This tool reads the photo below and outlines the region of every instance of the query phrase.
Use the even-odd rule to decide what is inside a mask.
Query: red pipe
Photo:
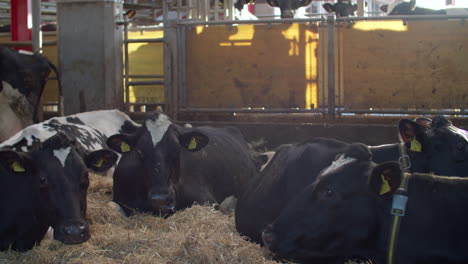
[[[11,24],[11,41],[32,41],[32,31],[28,25],[28,15],[32,15],[31,14],[30,6],[28,4],[28,0],[10,0]],[[32,51],[32,47],[15,47],[15,49],[20,49]]]

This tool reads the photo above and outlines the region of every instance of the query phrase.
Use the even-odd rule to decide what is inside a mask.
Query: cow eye
[[[323,198],[328,199],[332,198],[334,196],[335,192],[330,188],[325,188],[327,189],[323,190],[322,195]]]

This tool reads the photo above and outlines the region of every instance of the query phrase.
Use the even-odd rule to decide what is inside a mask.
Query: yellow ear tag
[[[23,172],[27,171],[25,169],[19,162],[15,161],[11,166],[14,172]]]
[[[189,150],[193,150],[196,149],[197,145],[197,143],[195,137],[192,137],[189,144],[188,145],[187,149]]]
[[[128,152],[130,151],[130,147],[126,142],[122,142],[121,145],[121,152],[123,153]]]
[[[102,158],[98,160],[94,165],[94,166],[99,167],[101,167],[104,161],[104,159]]]
[[[389,192],[391,190],[390,186],[388,182],[385,178],[383,174],[381,174],[382,183],[381,188],[379,194],[382,195]]]
[[[416,152],[421,152],[422,147],[421,146],[420,142],[415,138],[411,141],[410,149],[411,151]]]

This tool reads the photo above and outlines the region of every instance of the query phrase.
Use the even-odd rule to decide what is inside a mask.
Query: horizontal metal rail
[[[462,110],[458,111],[452,110],[440,110],[414,109],[410,109],[406,110],[402,109],[378,109],[374,110],[364,109],[342,109],[336,110],[338,114],[390,114],[388,115],[394,114],[398,115],[399,114],[418,115],[422,115],[426,114],[431,115],[468,115],[468,110]]]
[[[222,109],[218,108],[180,108],[179,111],[182,112],[215,113],[316,113],[321,115],[322,111],[318,109],[309,109],[287,108],[232,108],[226,108]]]
[[[32,46],[34,42],[30,41],[6,41],[4,42],[0,42],[0,45],[9,46],[18,46],[25,47]],[[52,46],[57,45],[57,40],[44,40],[46,41],[42,41],[43,46]]]
[[[164,78],[164,75],[162,74],[158,74],[160,75],[128,75],[125,77],[132,78]]]
[[[164,85],[164,80],[157,80],[155,81],[129,81],[127,85],[129,86],[146,85]]]
[[[336,21],[339,22],[344,21],[342,22],[353,21],[358,21],[379,20],[437,20],[458,19],[462,19],[460,20],[468,19],[468,15],[408,15],[402,16],[393,15],[389,16],[384,16],[362,17],[344,17],[336,18]]]
[[[327,21],[323,18],[303,18],[299,19],[276,19],[254,20],[238,20],[216,21],[182,21],[180,20],[176,22],[179,25],[187,25],[191,26],[202,25],[221,25],[244,24],[280,24],[303,23],[307,23],[322,22]]]
[[[160,43],[164,42],[164,39],[162,38],[153,38],[149,39],[130,39],[123,41],[126,43]]]

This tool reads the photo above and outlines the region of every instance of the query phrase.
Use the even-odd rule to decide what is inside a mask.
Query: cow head
[[[468,132],[453,126],[449,120],[442,116],[437,116],[432,119],[424,118],[419,118],[414,121],[407,119],[400,120],[399,127],[401,140],[405,143],[411,162],[411,171],[415,172],[434,173],[438,175],[453,176],[468,176]]]
[[[395,1],[397,2],[390,4],[392,5],[384,5],[380,7],[380,10],[388,14],[389,15],[410,15],[414,13],[416,6],[416,0],[410,0],[409,2]]]
[[[10,247],[14,250],[23,251],[31,249],[34,245],[39,243],[49,227],[45,211],[46,207],[42,200],[46,195],[46,189],[44,184],[44,179],[40,178],[38,174],[30,172],[34,169],[30,166],[33,162],[28,154],[11,150],[7,148],[0,150],[0,250],[5,250]]]
[[[58,240],[66,244],[74,244],[81,243],[89,239],[90,235],[89,230],[89,225],[86,219],[86,209],[87,205],[86,198],[89,181],[88,173],[90,169],[100,173],[110,168],[115,162],[118,156],[113,151],[107,150],[100,150],[90,153],[86,153],[82,147],[63,133],[59,133],[46,140],[38,147],[29,152],[16,155],[12,162],[16,169],[32,175],[39,180],[41,188],[46,188],[46,194],[42,202],[47,208],[47,220],[54,230],[54,239]],[[28,158],[19,159],[23,156]]]
[[[336,160],[327,168],[322,171],[313,184],[307,187],[292,200],[273,223],[265,229],[262,236],[265,245],[278,256],[296,259],[328,259],[334,257],[344,257],[358,254],[362,250],[370,250],[377,246],[376,240],[381,233],[379,223],[382,209],[379,204],[382,200],[391,201],[392,194],[399,185],[398,177],[391,181],[387,179],[387,186],[380,185],[376,193],[369,183],[369,176],[375,165],[372,161],[372,156],[368,148],[361,144],[351,144],[346,152],[338,156]],[[379,172],[378,177],[388,177]],[[397,168],[398,163],[394,163]],[[385,211],[385,215],[389,212]]]
[[[300,7],[308,6],[311,2],[311,0],[267,0],[267,2],[270,6],[275,7],[279,7],[281,11],[281,18],[293,18],[296,10]]]
[[[208,144],[208,138],[202,134],[195,132],[184,133],[182,128],[172,123],[165,114],[157,114],[145,120],[144,125],[134,134],[130,135],[118,134],[110,137],[107,141],[108,146],[119,153],[123,154],[114,173],[114,200],[121,205],[128,215],[133,210],[142,210],[164,215],[172,213],[177,206],[176,201],[176,189],[178,184],[180,160],[179,156],[181,151],[198,151]],[[125,184],[133,180],[133,184]]]
[[[354,16],[356,11],[357,11],[357,4],[353,4],[352,5],[351,0],[338,0],[338,2],[334,4],[333,5],[329,3],[325,3],[322,5],[325,10],[330,13],[335,13],[337,18],[338,17],[343,17]]]

